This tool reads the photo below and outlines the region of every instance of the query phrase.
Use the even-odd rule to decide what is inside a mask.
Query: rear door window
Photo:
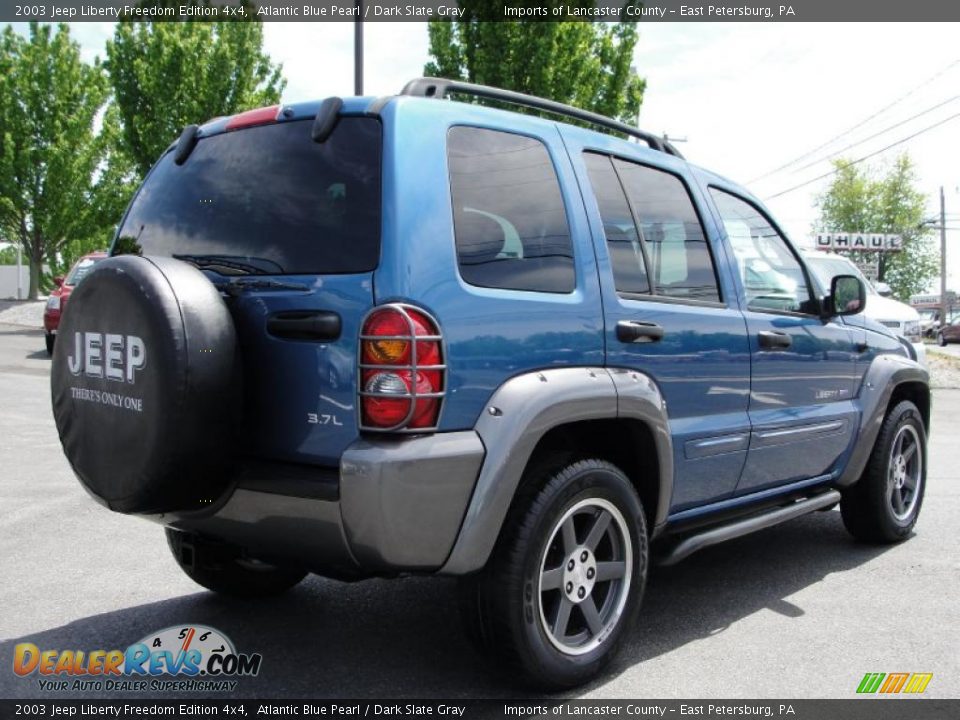
[[[702,225],[688,190],[680,178],[668,172],[636,163],[615,159],[614,164],[621,178],[639,224],[639,233],[649,258],[655,294],[682,300],[717,302],[721,299],[713,260]]]
[[[547,148],[541,141],[526,136],[486,129],[458,126],[450,129],[448,136],[448,156],[455,236],[460,275],[467,283],[482,287],[569,294],[576,287],[572,244],[559,182]]]
[[[379,259],[381,224],[381,128],[377,119],[342,117],[332,135],[322,145],[312,141],[310,120],[284,122],[228,132],[201,139],[182,167],[173,163],[173,152],[163,157],[148,177],[129,210],[114,246],[114,254],[129,253],[178,257],[225,274],[323,274],[368,272],[376,268]]]

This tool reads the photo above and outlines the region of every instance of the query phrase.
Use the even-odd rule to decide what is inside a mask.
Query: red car
[[[54,281],[57,287],[51,293],[44,312],[44,323],[46,347],[48,354],[52,354],[56,335],[62,314],[68,299],[73,290],[97,262],[107,257],[107,252],[99,251],[82,256],[72,268],[66,278],[56,277]]]

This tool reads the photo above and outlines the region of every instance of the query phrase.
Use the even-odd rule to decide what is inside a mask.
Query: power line
[[[863,139],[848,145],[838,150],[829,153],[823,157],[799,168],[795,172],[800,172],[828,159],[832,158],[855,147],[859,146],[888,132],[904,125],[914,120],[938,109],[959,99],[960,95],[956,95],[912,116],[894,124]]]
[[[958,58],[920,84],[914,87],[909,91],[833,138],[792,160],[762,175],[747,182],[748,185],[771,176],[804,160],[822,149],[847,136],[883,113],[902,102],[922,88],[930,84],[960,63],[960,58]]]
[[[959,112],[923,129],[890,144],[876,151],[844,164],[848,166],[857,164],[917,137],[950,121],[960,117]],[[766,197],[767,200],[776,198],[831,176],[838,172],[838,167],[821,175],[772,195]]]

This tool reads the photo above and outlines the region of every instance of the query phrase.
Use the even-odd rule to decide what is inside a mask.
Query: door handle
[[[319,341],[333,341],[339,338],[341,333],[341,318],[336,312],[328,311],[288,311],[274,314],[267,319],[267,332],[276,337],[285,339]]]
[[[781,332],[773,331],[762,331],[758,334],[759,340],[759,344],[761,348],[774,350],[781,349],[785,349],[790,347],[792,342],[790,335]]]
[[[663,327],[655,323],[635,321],[619,321],[616,327],[616,334],[619,341],[626,343],[647,343],[660,341],[664,335],[664,331]]]

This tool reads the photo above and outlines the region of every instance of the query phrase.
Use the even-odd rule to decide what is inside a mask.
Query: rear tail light
[[[420,308],[396,303],[377,307],[367,315],[361,328],[359,355],[360,426],[362,430],[420,432],[436,430],[446,383],[446,368],[441,334],[435,319]]]

